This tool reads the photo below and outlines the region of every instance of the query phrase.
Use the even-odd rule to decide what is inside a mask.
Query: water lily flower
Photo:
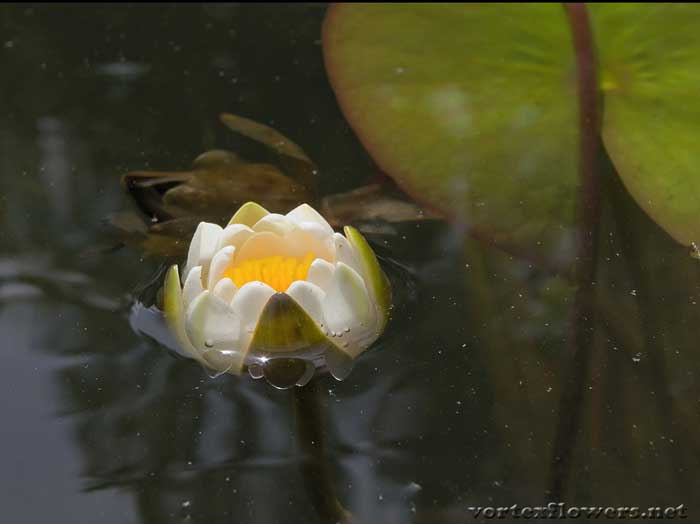
[[[390,301],[390,287],[370,246],[356,229],[346,226],[343,235],[334,231],[324,218],[308,204],[302,204],[285,215],[270,213],[258,204],[249,201],[236,212],[226,227],[206,222],[200,223],[192,239],[182,277],[176,264],[170,268],[165,279],[164,308],[166,318],[184,353],[216,371],[239,374],[246,368],[255,379],[265,375],[271,383],[289,381],[301,385],[310,379],[316,367],[327,366],[336,378],[341,379],[349,373],[354,358],[369,347],[380,335],[386,323]]]

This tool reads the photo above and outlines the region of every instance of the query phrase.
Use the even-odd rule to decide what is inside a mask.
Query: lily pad
[[[560,4],[335,4],[329,10],[323,30],[324,55],[330,79],[346,118],[379,166],[413,197],[467,225],[473,233],[495,242],[559,257],[567,254],[575,212],[575,190],[577,185],[578,103],[572,38],[564,10]]]
[[[573,217],[576,182],[577,102],[571,31],[560,4],[484,4],[440,5],[355,4],[332,6],[324,25],[324,51],[330,78],[346,117],[378,164],[415,198],[467,223],[478,238],[519,249],[545,245],[560,253]],[[697,88],[700,83],[700,5],[670,3],[662,4],[588,4],[599,64],[598,76],[603,100],[602,139],[624,185],[642,208],[677,241],[691,246],[700,244],[700,158],[697,154],[697,129],[700,115]]]
[[[604,93],[603,137],[606,148],[624,184],[640,206],[677,241],[687,245],[700,244],[700,158],[698,147],[698,133],[700,129],[700,32],[700,6],[695,4],[589,4],[595,36],[599,50],[601,89]]]

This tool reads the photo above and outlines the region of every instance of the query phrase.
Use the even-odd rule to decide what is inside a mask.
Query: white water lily
[[[164,305],[166,317],[185,353],[217,371],[238,374],[248,366],[252,376],[260,376],[277,361],[289,367],[294,360],[308,363],[300,371],[297,383],[308,381],[314,369],[308,362],[327,365],[336,378],[342,378],[349,372],[352,360],[371,345],[382,332],[387,320],[390,290],[386,279],[370,246],[356,229],[346,226],[343,235],[335,232],[323,217],[309,205],[302,204],[285,215],[270,212],[250,201],[239,209],[226,227],[204,222],[200,223],[192,239],[181,279],[177,264],[171,267],[165,280]]]

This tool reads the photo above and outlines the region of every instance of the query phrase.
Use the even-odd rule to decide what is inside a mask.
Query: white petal
[[[286,245],[284,248],[285,252],[288,256],[303,257],[308,253],[313,253],[316,258],[321,258],[329,260],[333,260],[333,256],[334,250],[332,236],[323,237],[323,234],[319,235],[319,226],[310,223],[306,223],[302,227],[296,228],[286,234],[283,240]]]
[[[226,246],[213,256],[209,271],[207,288],[211,290],[215,287],[217,283],[221,280],[226,269],[232,265],[235,251],[235,247],[231,246]]]
[[[185,328],[188,337],[193,345],[199,352],[206,365],[219,371],[240,374],[242,369],[247,349],[241,342],[240,320],[234,313],[229,304],[209,291],[205,291],[195,299],[187,310]]]
[[[255,232],[262,232],[267,231],[283,237],[288,232],[297,227],[295,223],[282,214],[270,213],[259,220],[252,228]]]
[[[322,289],[315,285],[306,281],[294,281],[286,291],[286,294],[296,301],[315,322],[319,326],[323,321],[323,302],[325,297],[325,293]]]
[[[315,259],[312,263],[308,271],[306,280],[309,282],[314,284],[323,290],[327,290],[331,283],[334,271],[334,266],[325,260],[321,259]]]
[[[195,347],[203,353],[211,351],[226,351],[241,352],[239,341],[240,326],[239,320],[229,305],[209,291],[205,291],[196,298],[189,306],[186,313],[185,328],[188,336]]]
[[[272,295],[277,292],[268,285],[258,281],[254,281],[245,284],[237,291],[231,303],[231,307],[236,315],[241,319],[241,342],[247,350],[247,348],[251,340],[263,309]]]
[[[231,279],[227,277],[222,279],[217,282],[212,291],[213,294],[229,304],[235,295],[238,289]]]
[[[334,248],[331,244],[332,240],[327,242],[321,242],[314,234],[296,227],[283,237],[269,231],[256,232],[244,242],[234,257],[234,264],[237,265],[246,260],[263,258],[278,255],[288,257],[303,257],[312,252],[316,257],[324,258],[330,261],[334,260]]]
[[[359,265],[355,257],[352,247],[346,238],[342,235],[338,233],[334,233],[333,238],[335,246],[335,262],[337,263],[342,262],[360,274]]]
[[[214,255],[219,243],[219,239],[222,229],[219,225],[205,222],[200,222],[190,244],[184,276],[186,279],[193,267],[198,266],[202,266],[202,273],[206,279],[208,273],[209,263]]]
[[[286,214],[286,216],[299,224],[303,222],[313,222],[321,226],[329,236],[333,233],[333,229],[323,217],[317,211],[307,204],[302,204]]]
[[[263,258],[275,255],[286,255],[287,243],[279,236],[273,233],[267,232],[255,233],[247,240],[243,244],[236,254],[233,262],[237,265],[246,260]]]
[[[233,246],[239,249],[244,242],[253,234],[253,230],[249,227],[243,224],[232,224],[227,226],[223,229],[219,239],[219,243],[218,250],[226,246]]]
[[[322,242],[327,242],[330,244],[332,244],[333,231],[323,227],[323,226],[315,222],[305,221],[298,224],[298,227],[304,231],[315,237]]]
[[[375,321],[365,284],[357,272],[344,263],[340,262],[336,266],[332,281],[323,303],[324,317],[329,331],[337,333],[350,333],[352,338],[362,337],[365,331],[374,327]]]
[[[200,265],[192,268],[187,276],[182,292],[183,308],[186,310],[190,303],[201,294],[204,290],[201,277],[202,269]]]

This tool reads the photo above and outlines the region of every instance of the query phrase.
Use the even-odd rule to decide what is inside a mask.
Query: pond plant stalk
[[[293,409],[297,436],[304,456],[301,468],[301,473],[313,504],[321,522],[325,522],[337,524],[354,524],[354,519],[351,513],[342,506],[339,500],[330,463],[326,440],[322,401],[322,394],[318,379],[313,379],[305,387],[295,387],[292,392]]]
[[[566,487],[581,426],[584,399],[585,383],[588,378],[594,338],[598,235],[600,215],[601,188],[598,164],[600,141],[599,126],[600,122],[595,50],[589,15],[585,3],[564,3],[564,8],[571,27],[576,65],[579,108],[579,156],[578,161],[579,185],[577,206],[576,253],[575,281],[577,286],[570,323],[570,358],[569,368],[565,373],[552,452],[548,495],[554,500],[561,500],[566,493]]]

